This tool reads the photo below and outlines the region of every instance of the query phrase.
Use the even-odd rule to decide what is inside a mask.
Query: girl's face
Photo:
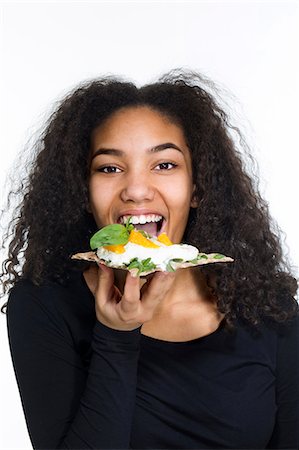
[[[192,198],[193,191],[191,157],[181,128],[171,122],[161,114],[145,106],[124,108],[117,111],[93,131],[91,138],[91,160],[89,187],[90,209],[99,228],[114,223],[123,223],[127,215],[131,216],[136,228],[143,229],[155,236],[165,231],[174,243],[179,243],[183,236],[187,222],[190,207],[195,207],[196,203]]]

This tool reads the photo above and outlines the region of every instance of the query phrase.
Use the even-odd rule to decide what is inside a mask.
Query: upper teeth
[[[163,219],[163,217],[159,215],[155,215],[154,214],[150,215],[136,215],[132,216],[128,215],[125,215],[120,218],[120,223],[126,223],[131,217],[131,221],[130,222],[135,225],[136,224],[143,224],[151,222],[158,222]]]

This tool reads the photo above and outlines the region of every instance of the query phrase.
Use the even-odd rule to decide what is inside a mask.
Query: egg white
[[[159,246],[159,248],[147,248],[137,244],[129,242],[124,246],[125,252],[123,253],[116,253],[108,250],[103,247],[97,248],[97,256],[104,261],[109,261],[111,266],[121,266],[128,265],[132,259],[137,258],[140,260],[151,258],[151,261],[155,264],[158,269],[165,270],[168,263],[171,259],[178,258],[188,261],[195,259],[198,256],[199,252],[196,247],[186,244],[175,244],[168,246],[155,241]]]

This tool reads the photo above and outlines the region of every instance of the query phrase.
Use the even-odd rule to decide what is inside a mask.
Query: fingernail
[[[98,263],[98,267],[102,270],[100,271],[107,272],[107,269],[105,265],[101,263]]]
[[[138,278],[138,269],[131,269],[129,272],[130,276],[133,278]]]

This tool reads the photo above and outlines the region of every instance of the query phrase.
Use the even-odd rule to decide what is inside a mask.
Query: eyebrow
[[[100,148],[92,155],[92,159],[99,155],[110,155],[122,157],[125,153],[125,152],[121,150],[112,148]],[[145,151],[148,153],[154,153],[158,152],[171,148],[175,149],[182,153],[183,153],[182,149],[180,148],[176,145],[172,143],[164,143],[150,148]]]

